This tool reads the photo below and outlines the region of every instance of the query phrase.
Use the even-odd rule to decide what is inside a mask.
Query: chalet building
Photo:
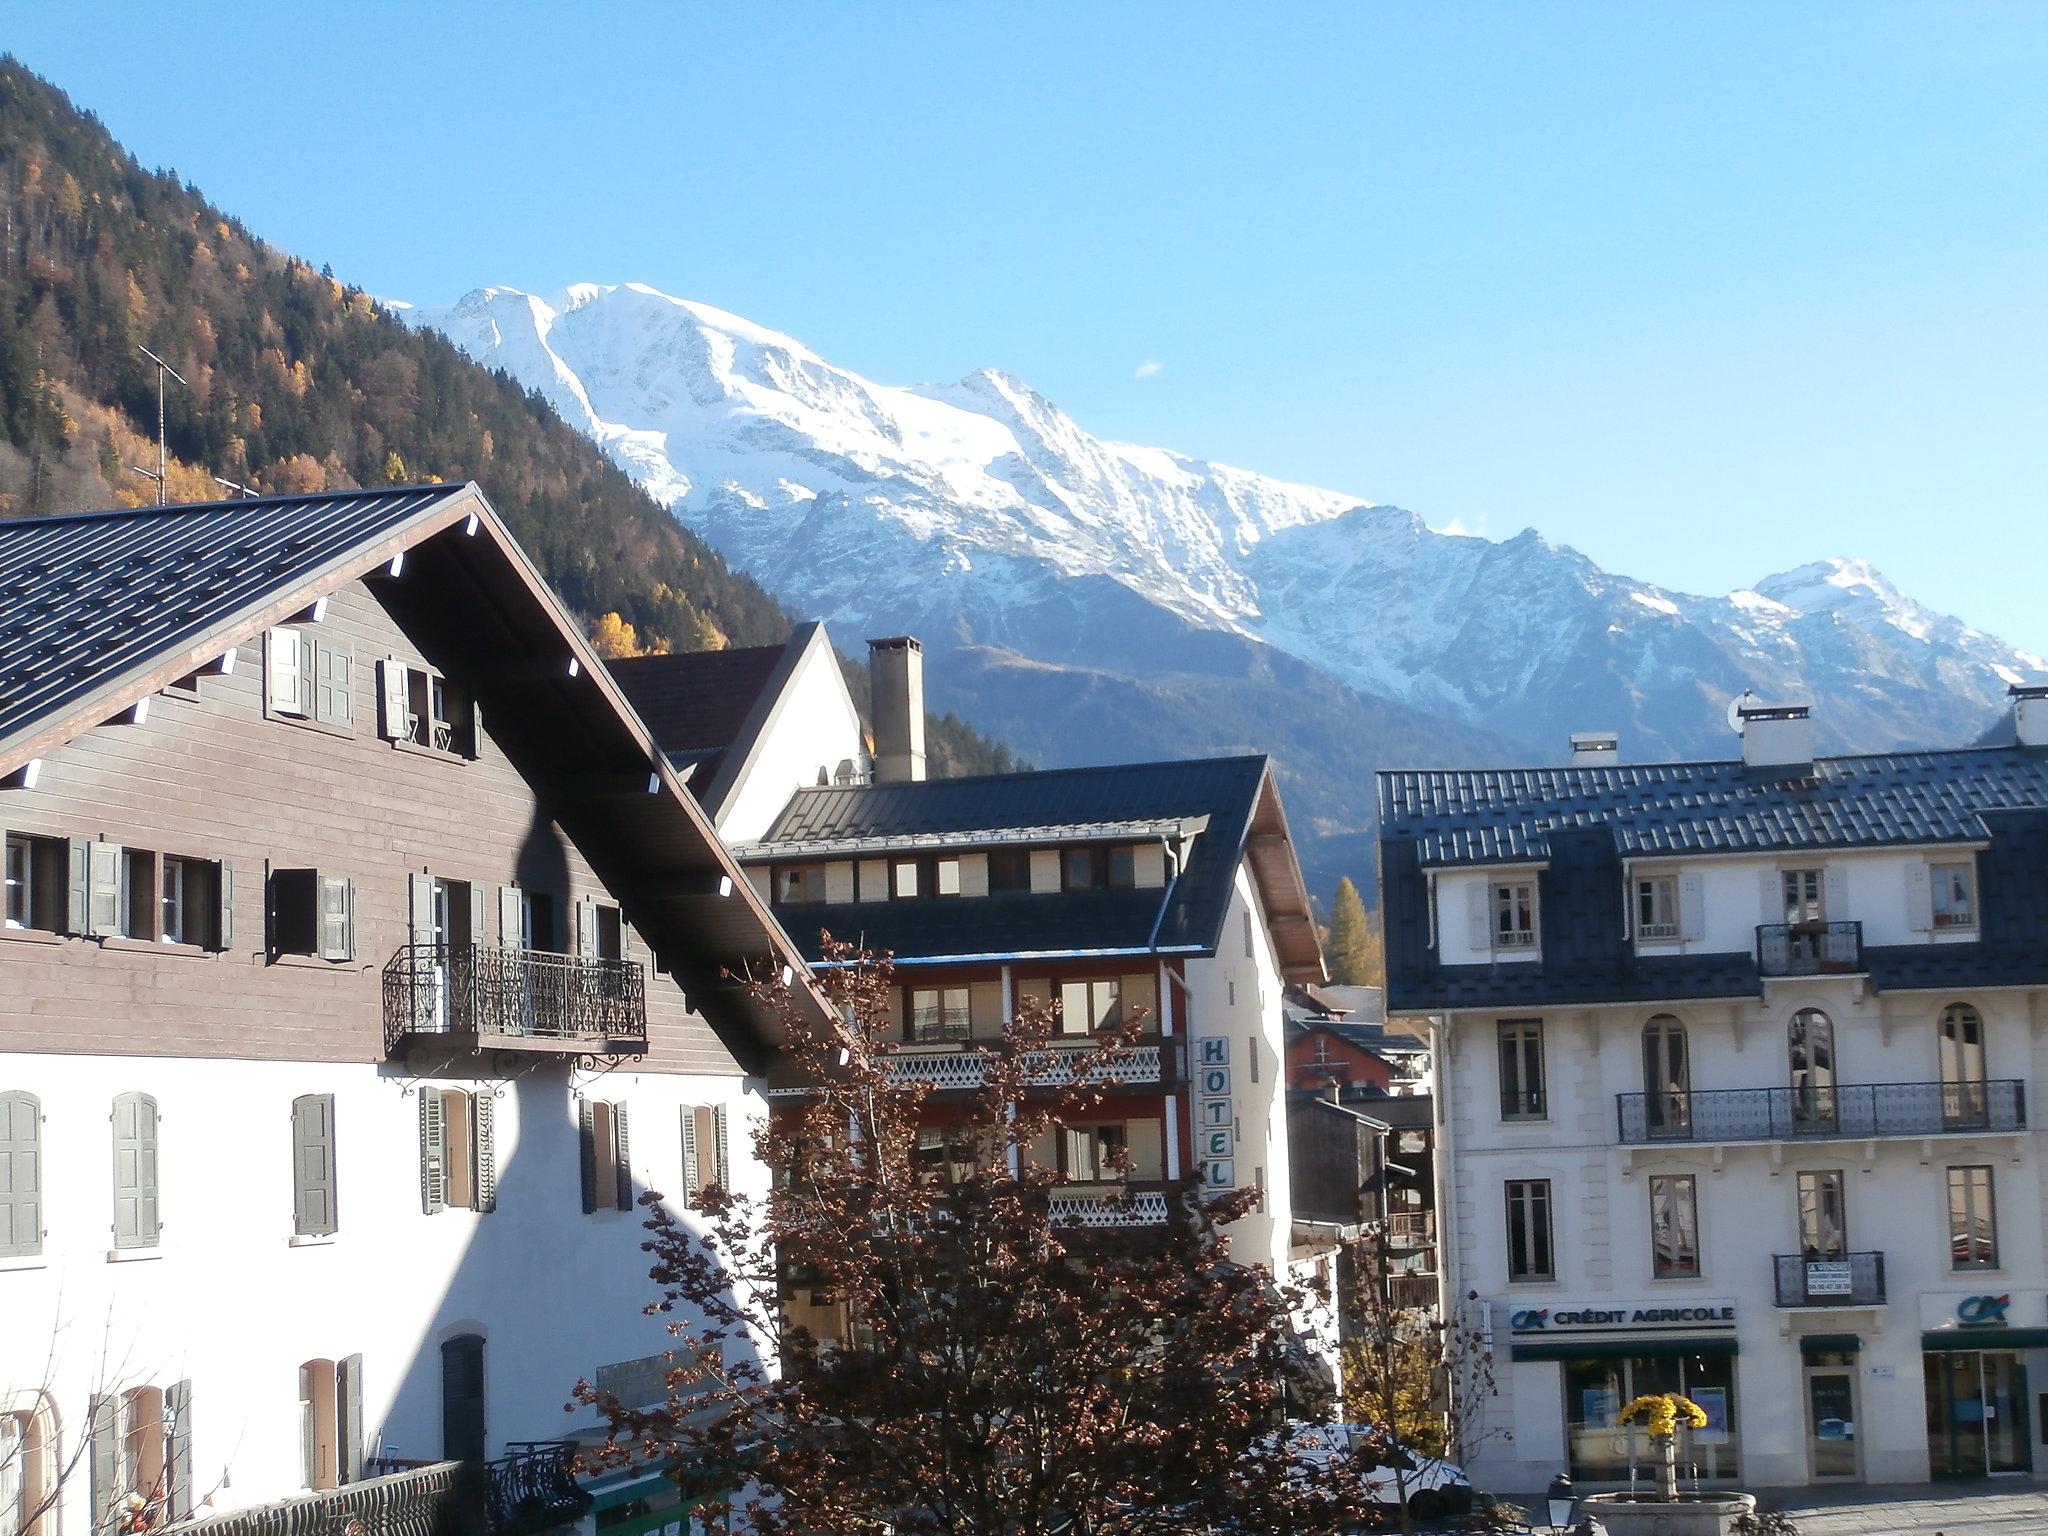
[[[1440,1180],[1455,1221],[1442,1254],[1446,1291],[1493,1347],[1498,1377],[1473,1475],[1506,1486],[1539,1486],[1560,1470],[1594,1485],[1628,1480],[1632,1435],[1613,1424],[1620,1407],[1644,1391],[1683,1390],[1710,1415],[1689,1443],[1702,1481],[1762,1485],[2025,1476],[2048,1464],[2036,1394],[2048,1389],[2048,1297],[2042,1161],[2032,1102],[2048,1032],[2048,688],[2016,688],[2015,746],[1814,759],[1805,707],[1743,709],[1740,760],[1633,767],[1604,750],[1567,769],[1383,774],[1379,786],[1390,1006],[1439,1014]]]
[[[348,1486],[390,1467],[449,1461],[513,1469],[538,1524],[587,1507],[550,1444],[595,1428],[561,1406],[580,1377],[641,1403],[660,1398],[664,1327],[641,1312],[651,1293],[635,1195],[657,1189],[682,1208],[711,1177],[764,1191],[749,1138],[780,1025],[725,974],[804,965],[653,737],[474,485],[442,485],[0,521],[0,812],[6,904],[0,935],[0,1320],[0,1529],[102,1536],[133,1508],[154,1523]]]

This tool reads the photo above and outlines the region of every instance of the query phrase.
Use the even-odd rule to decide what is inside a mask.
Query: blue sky
[[[1863,554],[1924,601],[2048,653],[2048,108],[2048,5],[1605,5],[1198,5],[348,6],[65,6],[11,12],[3,44],[100,114],[146,163],[172,166],[265,235],[379,294],[440,303],[489,281],[545,290],[576,280],[642,280],[790,332],[837,362],[889,382],[952,378],[987,365],[1020,374],[1094,430],[1358,493],[1498,537],[1531,524],[1612,568],[1686,590],[1721,591],[1824,554]]]

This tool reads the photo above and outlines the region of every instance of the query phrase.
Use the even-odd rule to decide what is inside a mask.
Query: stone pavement
[[[1762,1494],[1759,1507],[1784,1511],[1794,1519],[1802,1536],[2048,1536],[2048,1488],[2003,1481],[1952,1485],[1790,1490]]]

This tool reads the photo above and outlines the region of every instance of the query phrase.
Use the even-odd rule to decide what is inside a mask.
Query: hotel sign
[[[1509,1329],[1515,1336],[1610,1335],[1675,1331],[1733,1331],[1736,1326],[1736,1303],[1731,1299],[1705,1299],[1684,1305],[1642,1301],[1584,1303],[1570,1302],[1561,1306],[1509,1308]]]
[[[1197,1124],[1196,1129],[1196,1151],[1205,1188],[1223,1189],[1235,1187],[1234,1157],[1236,1132],[1228,1037],[1206,1036],[1195,1040]]]

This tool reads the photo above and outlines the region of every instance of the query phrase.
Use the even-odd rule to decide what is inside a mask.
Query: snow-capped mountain
[[[998,730],[1015,714],[1017,746],[1043,762],[1133,754],[1045,729],[1044,668],[1067,678],[1071,697],[1102,697],[1107,678],[1146,683],[1158,717],[1142,745],[1178,751],[1167,695],[1200,679],[1277,679],[1278,656],[1336,687],[1321,709],[1413,745],[1411,754],[1558,757],[1569,728],[1620,728],[1626,757],[1730,755],[1724,703],[1737,692],[1813,699],[1822,741],[1836,750],[1969,741],[1993,718],[2006,683],[2048,671],[2044,661],[1919,605],[1858,560],[1805,563],[1726,596],[1693,596],[1618,576],[1529,530],[1500,542],[1433,531],[1414,513],[1153,448],[1100,440],[1016,377],[985,370],[952,385],[884,386],[830,363],[799,342],[723,311],[636,285],[584,285],[548,297],[485,287],[447,308],[404,312],[545,396],[657,497],[797,610],[823,617],[847,637],[908,630],[979,661],[971,696],[978,722]],[[1300,720],[1307,777],[1393,764],[1384,739],[1308,748],[1315,722]],[[1237,701],[1250,742],[1272,726],[1252,694]],[[1031,715],[1004,704],[1033,666],[1040,669]],[[1328,832],[1362,828],[1333,803]],[[932,669],[937,705],[948,704],[946,668]],[[1430,719],[1456,723],[1463,733],[1415,729]]]

